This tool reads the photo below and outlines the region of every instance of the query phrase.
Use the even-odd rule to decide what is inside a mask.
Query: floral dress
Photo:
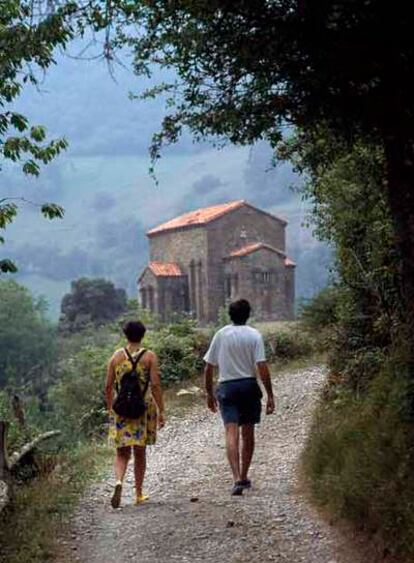
[[[140,446],[142,447],[155,444],[156,440],[157,420],[157,412],[155,404],[151,394],[150,384],[145,395],[145,401],[147,404],[147,410],[139,419],[127,419],[119,416],[112,410],[110,414],[109,427],[109,443],[116,448],[134,446]],[[115,367],[115,387],[120,386],[121,380],[124,374],[132,370],[132,364],[125,354],[125,359],[118,363]],[[149,375],[148,371],[138,362],[136,370],[139,375],[142,390]],[[133,359],[140,353],[134,354]]]

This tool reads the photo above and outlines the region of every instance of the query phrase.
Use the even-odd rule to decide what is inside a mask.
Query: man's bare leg
[[[134,473],[135,479],[136,495],[138,499],[142,494],[142,489],[146,468],[146,448],[144,447],[134,446]]]
[[[254,425],[242,425],[241,430],[242,437],[241,460],[241,472],[240,476],[242,481],[246,481],[248,478],[248,473],[250,466],[254,450],[255,444],[255,430]]]
[[[240,481],[240,464],[239,441],[239,428],[238,424],[234,423],[229,423],[225,425],[226,442],[226,446],[227,456],[233,475],[234,482]]]

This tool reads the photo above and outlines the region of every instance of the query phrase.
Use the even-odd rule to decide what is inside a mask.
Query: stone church
[[[245,201],[240,200],[201,209],[179,216],[148,231],[149,247],[149,263],[138,279],[141,306],[158,314],[162,319],[167,320],[175,313],[188,313],[196,318],[203,324],[216,321],[219,309],[231,300],[245,298],[250,300],[255,320],[288,320],[294,317],[295,264],[285,253],[285,231],[287,223],[283,219],[255,207]]]

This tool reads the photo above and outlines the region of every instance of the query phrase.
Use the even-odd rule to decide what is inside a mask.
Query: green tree
[[[411,512],[414,496],[411,478],[414,465],[413,447],[413,420],[412,335],[405,336],[399,328],[406,312],[402,310],[398,269],[399,263],[389,209],[383,187],[385,159],[382,147],[356,138],[351,148],[324,126],[309,132],[300,132],[285,145],[283,152],[308,178],[305,194],[313,204],[312,219],[319,237],[334,245],[337,271],[334,288],[328,288],[304,308],[304,321],[310,330],[329,350],[330,373],[315,415],[314,422],[303,456],[304,465],[314,500],[330,512],[377,531],[391,549],[413,554],[414,521]]]
[[[113,346],[91,346],[87,345],[61,364],[59,378],[54,385],[50,386],[48,390],[48,401],[51,411],[51,416],[56,418],[56,426],[65,431],[72,442],[93,435],[98,436],[104,432],[107,415],[104,397],[104,388],[107,363],[113,352]]]
[[[19,164],[25,174],[37,176],[40,171],[40,166],[48,163],[67,147],[66,139],[47,140],[45,127],[31,124],[28,118],[15,110],[15,102],[26,85],[37,85],[39,78],[54,62],[54,52],[57,47],[65,47],[67,43],[74,35],[74,30],[72,18],[76,12],[76,5],[70,2],[52,8],[52,3],[47,10],[47,3],[36,0],[2,0],[0,12],[0,171],[7,161]],[[25,202],[21,194],[12,194],[0,200],[0,233],[13,221],[18,211],[18,205]],[[45,203],[38,206],[45,217],[49,218],[62,217],[63,209],[55,204]],[[9,259],[0,259],[0,272],[16,272],[16,266]],[[5,239],[0,235],[0,245]]]
[[[314,331],[317,335],[322,331],[330,328],[338,322],[338,314],[337,312],[339,296],[339,291],[337,287],[333,286],[327,286],[315,295],[312,299],[304,301],[300,307],[300,318],[305,327],[310,331]]]
[[[61,307],[60,330],[72,332],[85,328],[90,325],[97,326],[112,322],[127,310],[127,297],[124,289],[117,289],[110,281],[99,278],[93,279],[81,278],[71,283],[71,292],[65,295],[62,300]]]
[[[350,150],[349,145],[336,137],[327,128],[321,127],[311,133],[299,133],[284,145],[282,153],[308,178],[304,194],[312,204],[311,219],[318,237],[331,243],[335,250],[336,276],[336,288],[323,294],[304,312],[309,321],[316,321],[328,312],[335,326],[335,337],[329,341],[331,346],[331,366],[335,372],[347,373],[347,381],[354,387],[359,388],[375,375],[387,349],[391,346],[393,338],[399,335],[398,327],[404,321],[406,312],[402,307],[401,287],[399,281],[399,261],[390,214],[383,188],[383,182],[385,161],[383,151],[376,145],[357,139]],[[402,344],[400,338],[395,338],[396,346]]]
[[[35,300],[27,289],[13,281],[3,279],[0,283],[0,387],[18,388],[33,392],[42,394],[42,386],[47,380],[56,357],[56,335],[54,329],[44,316],[44,299]]]
[[[167,93],[171,110],[152,146],[152,156],[156,160],[163,142],[174,142],[186,127],[199,139],[212,134],[220,140],[246,144],[265,138],[275,147],[280,141],[284,130],[289,123],[311,132],[322,122],[337,135],[352,144],[356,136],[370,139],[383,150],[385,166],[381,169],[386,181],[381,186],[392,218],[396,245],[402,257],[401,286],[407,316],[414,325],[414,90],[411,76],[414,63],[414,39],[404,3],[400,0],[390,8],[386,3],[373,0],[362,2],[355,0],[249,0],[231,1],[227,0],[173,1],[153,0],[149,2],[113,2],[114,45],[120,42],[133,48],[135,57],[134,67],[137,74],[151,74],[154,64],[176,71],[176,79],[146,92],[148,96]],[[136,27],[122,25],[125,19]],[[383,38],[392,36],[391,46]]]
[[[116,58],[116,49],[128,47],[134,52],[134,71],[140,75],[151,75],[155,64],[175,71],[173,82],[159,85],[143,95],[167,94],[170,111],[152,145],[152,156],[156,160],[163,142],[174,142],[186,127],[199,139],[212,134],[221,141],[246,144],[265,138],[275,147],[281,140],[284,130],[289,123],[311,133],[322,123],[352,146],[355,137],[369,139],[383,150],[385,166],[381,169],[387,181],[380,185],[392,218],[396,246],[402,258],[400,287],[408,319],[414,324],[414,97],[411,75],[414,61],[414,42],[402,0],[390,7],[377,0],[321,0],[251,0],[149,1],[115,0],[70,1],[56,2],[48,0],[29,1],[7,0],[2,18],[2,44],[11,46],[5,49],[4,100],[13,99],[20,91],[23,79],[33,80],[33,72],[21,72],[28,61],[46,70],[51,63],[53,50],[89,28],[93,31],[104,30],[103,53],[110,62]],[[6,119],[4,127],[24,127],[24,119],[14,116]],[[10,151],[5,156],[20,159],[23,153]],[[393,36],[392,48],[384,43],[384,37]],[[44,134],[36,131],[34,141]]]

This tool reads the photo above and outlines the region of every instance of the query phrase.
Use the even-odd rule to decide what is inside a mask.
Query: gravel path
[[[313,409],[325,377],[324,368],[314,367],[281,374],[274,380],[277,408],[276,415],[265,417],[258,430],[256,451],[251,473],[254,488],[242,497],[229,497],[231,480],[225,457],[222,427],[219,418],[196,406],[185,418],[169,419],[168,425],[160,434],[158,444],[148,455],[148,470],[145,489],[152,496],[149,502],[138,507],[133,506],[132,472],[128,474],[122,508],[115,511],[108,506],[113,484],[112,473],[106,480],[92,489],[81,505],[73,525],[71,547],[75,560],[85,563],[106,563],[132,561],[141,563],[206,562],[261,562],[374,563],[381,560],[362,553],[340,532],[323,521],[307,502],[300,490],[297,469],[299,456],[307,434]]]

